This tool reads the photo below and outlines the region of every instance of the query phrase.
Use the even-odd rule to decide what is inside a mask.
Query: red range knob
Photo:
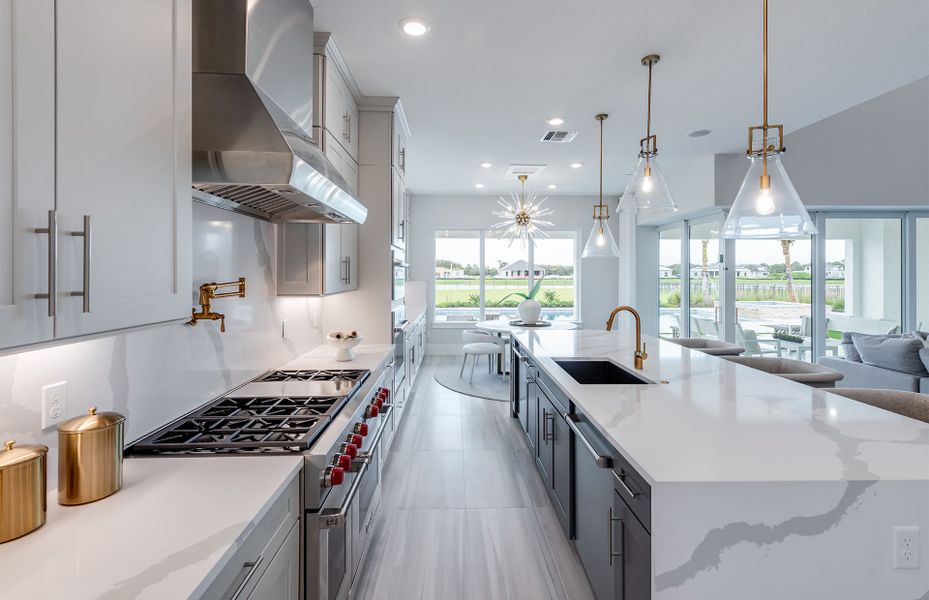
[[[378,407],[379,409],[383,407],[384,402],[383,398],[379,397],[373,400],[371,404],[374,406]]]
[[[357,447],[355,444],[343,443],[340,448],[341,454],[348,455],[352,459],[356,458],[357,454]]]
[[[361,435],[355,434],[348,434],[346,437],[346,442],[361,447],[363,443],[363,439]]]
[[[354,433],[364,437],[368,435],[368,424],[364,423],[356,423],[353,429]]]
[[[389,390],[385,388],[380,388],[377,395],[386,401],[389,396]]]
[[[332,467],[327,467],[323,474],[321,481],[321,487],[330,487],[342,484],[344,480],[344,471],[341,467],[331,466]]]
[[[379,413],[379,408],[375,405],[371,405],[366,408],[364,418],[369,419],[377,417]]]
[[[345,471],[350,470],[352,463],[352,457],[346,454],[336,454],[333,459],[333,465],[342,469]]]

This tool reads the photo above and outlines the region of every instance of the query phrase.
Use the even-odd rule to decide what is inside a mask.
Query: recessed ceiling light
[[[575,163],[571,163],[570,166],[571,168],[576,169],[581,168],[583,165],[583,163],[579,162],[573,162]]]
[[[414,37],[419,37],[427,33],[431,29],[422,19],[415,17],[408,17],[400,20],[400,28],[407,34]]]
[[[478,189],[482,189],[484,186],[484,184],[480,183],[476,183],[475,182],[474,187]]]
[[[562,125],[564,122],[564,118],[555,116],[550,118],[546,121],[549,125],[556,126]]]
[[[557,187],[557,185],[555,184],[550,184],[546,187],[548,187],[548,189],[556,189]]]
[[[487,169],[487,168],[491,168],[493,166],[492,163],[486,162],[484,162],[480,164],[481,167]]]
[[[710,134],[712,130],[706,129],[700,129],[687,134],[692,138],[696,138],[703,137]]]

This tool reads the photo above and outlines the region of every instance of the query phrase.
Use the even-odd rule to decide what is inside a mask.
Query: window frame
[[[436,320],[436,291],[437,279],[434,272],[436,259],[435,242],[438,232],[479,232],[479,293],[480,297],[478,322],[486,319],[486,293],[485,284],[486,274],[485,270],[487,233],[494,230],[489,227],[435,227],[432,232],[432,297],[430,309],[433,327],[441,329],[466,329],[474,327],[475,322],[467,321],[455,321],[449,322]],[[581,309],[582,299],[581,279],[582,275],[581,247],[581,237],[582,233],[580,229],[567,227],[568,228],[553,228],[546,233],[570,233],[574,240],[574,317],[571,322],[582,322],[582,313]],[[529,265],[528,285],[530,289],[535,283],[535,249],[534,244],[529,244],[527,250],[527,261]]]

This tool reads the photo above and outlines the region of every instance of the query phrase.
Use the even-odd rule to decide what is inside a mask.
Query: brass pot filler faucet
[[[240,277],[237,281],[218,283],[214,282],[202,284],[199,288],[199,302],[202,309],[198,312],[196,308],[192,309],[192,317],[188,324],[194,327],[199,320],[220,320],[220,331],[225,333],[225,327],[224,323],[225,315],[211,310],[211,301],[218,298],[233,297],[246,298],[246,278]],[[233,291],[217,293],[218,288],[236,287],[237,289]]]
[[[635,319],[636,335],[636,350],[634,356],[634,367],[638,370],[642,370],[644,366],[644,360],[648,358],[645,345],[641,339],[641,318],[637,310],[629,306],[620,306],[612,311],[608,319],[606,326],[607,332],[612,330],[614,320],[618,313],[625,311],[631,313]]]

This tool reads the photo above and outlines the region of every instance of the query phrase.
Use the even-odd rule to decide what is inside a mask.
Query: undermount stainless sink
[[[579,383],[583,385],[652,384],[653,382],[638,376],[609,360],[602,357],[602,359],[553,359],[555,363]]]

